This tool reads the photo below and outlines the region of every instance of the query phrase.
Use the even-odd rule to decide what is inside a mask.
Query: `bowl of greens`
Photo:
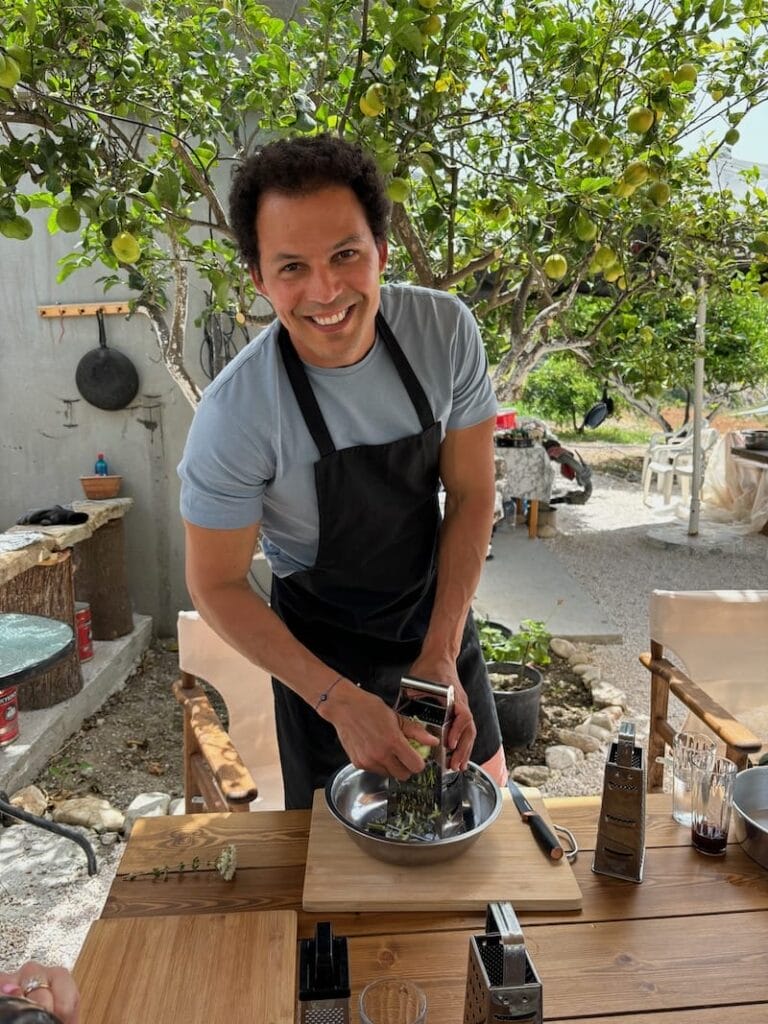
[[[325,791],[326,801],[332,815],[337,819],[357,845],[372,857],[390,863],[409,866],[428,865],[449,860],[465,852],[497,818],[502,808],[502,794],[494,780],[479,766],[471,762],[459,781],[462,788],[462,825],[442,837],[429,820],[419,820],[419,816],[400,821],[387,819],[390,779],[356,768],[350,764],[343,767],[328,781]]]

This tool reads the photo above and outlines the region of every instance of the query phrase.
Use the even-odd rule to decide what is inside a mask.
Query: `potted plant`
[[[478,634],[488,670],[505,748],[529,747],[536,739],[543,682],[543,676],[538,667],[550,663],[549,644],[551,636],[543,621],[527,619],[522,621],[519,632],[515,633],[504,625],[488,621],[478,621]]]

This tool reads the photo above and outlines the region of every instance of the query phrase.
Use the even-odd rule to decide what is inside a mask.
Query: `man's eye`
[[[299,265],[298,263],[289,263],[281,268],[281,272],[286,272],[291,273],[298,269]]]
[[[341,260],[345,260],[353,258],[357,253],[357,251],[353,249],[348,249],[340,251],[336,254],[336,258]]]

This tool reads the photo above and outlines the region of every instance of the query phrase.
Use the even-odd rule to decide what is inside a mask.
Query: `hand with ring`
[[[0,1024],[12,1024],[17,1021],[22,1024],[79,1024],[79,994],[71,973],[63,967],[49,967],[30,960],[16,971],[7,973],[0,972]]]

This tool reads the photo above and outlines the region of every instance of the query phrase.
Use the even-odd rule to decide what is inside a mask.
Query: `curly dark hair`
[[[347,186],[354,192],[362,206],[369,226],[377,242],[386,241],[391,206],[382,177],[372,157],[359,146],[332,135],[323,135],[280,140],[265,145],[238,165],[234,173],[229,199],[230,221],[243,259],[249,267],[259,268],[259,248],[255,225],[260,199],[265,192],[274,191],[289,194],[307,194],[328,186]]]

